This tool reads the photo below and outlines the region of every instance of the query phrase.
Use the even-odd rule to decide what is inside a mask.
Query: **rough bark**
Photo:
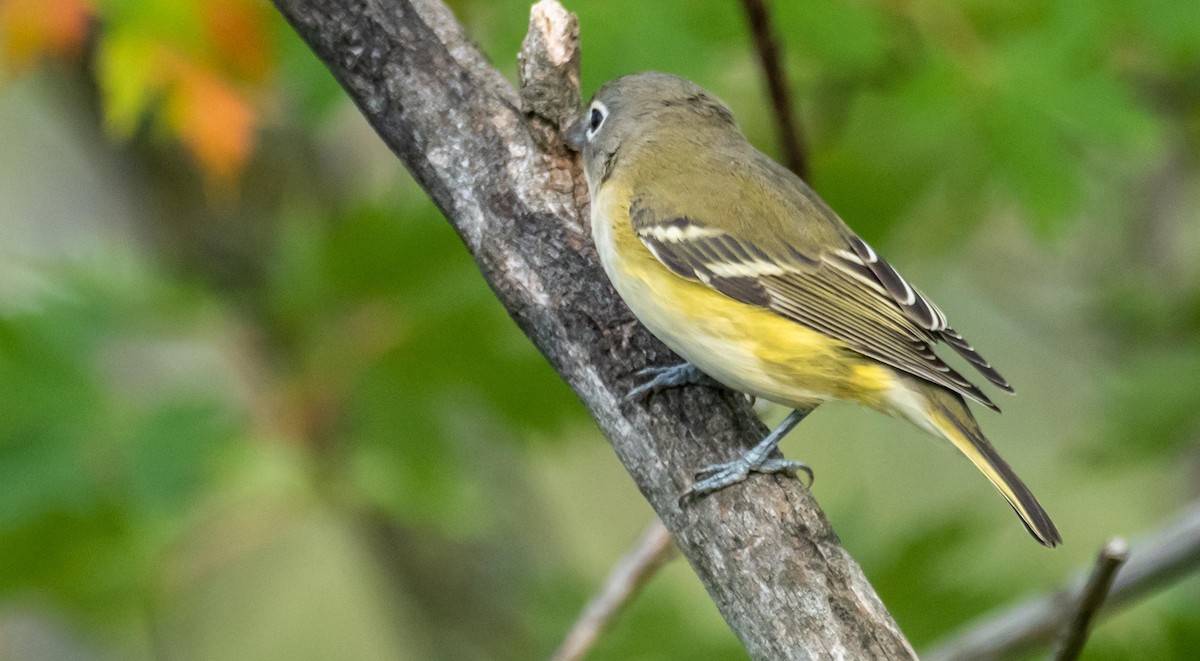
[[[583,401],[637,485],[661,517],[735,633],[756,659],[912,658],[912,650],[852,558],[844,550],[808,491],[797,480],[760,476],[680,509],[676,497],[689,485],[695,468],[735,457],[766,433],[741,396],[700,386],[656,395],[644,403],[624,402],[638,369],[679,360],[633,319],[604,276],[593,249],[583,206],[587,199],[576,160],[558,139],[558,127],[578,108],[577,25],[554,1],[538,3],[522,55],[523,93],[518,94],[470,42],[448,8],[433,0],[274,0],[279,9],[334,74],[382,138],[405,164],[459,233],[490,286],[518,324]]]

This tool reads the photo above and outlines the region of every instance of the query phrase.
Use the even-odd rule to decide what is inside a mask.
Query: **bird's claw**
[[[684,363],[676,365],[663,367],[652,366],[642,369],[635,374],[638,379],[648,379],[640,385],[632,389],[625,397],[625,401],[633,401],[652,393],[661,390],[689,385],[710,383],[711,379],[691,363]]]
[[[769,458],[755,465],[743,457],[727,463],[710,465],[696,472],[695,476],[698,481],[680,496],[679,501],[680,507],[690,501],[715,492],[743,481],[753,472],[767,474],[780,473],[795,478],[801,471],[808,476],[807,486],[811,487],[814,480],[814,474],[811,468],[802,462],[780,458]]]

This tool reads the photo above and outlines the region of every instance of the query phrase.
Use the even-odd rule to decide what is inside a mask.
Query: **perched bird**
[[[590,198],[593,235],[603,266],[621,297],[647,328],[689,363],[646,371],[649,380],[629,394],[633,398],[661,388],[701,382],[708,377],[730,388],[793,408],[793,412],[758,445],[736,460],[702,469],[684,498],[708,494],[744,480],[750,472],[808,472],[804,464],[771,456],[780,439],[817,405],[831,398],[847,399],[908,420],[932,434],[946,438],[993,483],[1039,543],[1052,547],[1062,542],[1058,530],[1036,499],[984,436],[963,398],[997,409],[988,396],[934,353],[932,346],[944,342],[996,387],[1012,393],[1010,385],[948,322],[944,314],[858,236],[800,178],[751,146],[739,129],[729,108],[695,83],[673,75],[650,72],[621,77],[600,88],[582,116],[566,130],[567,143],[582,153]]]

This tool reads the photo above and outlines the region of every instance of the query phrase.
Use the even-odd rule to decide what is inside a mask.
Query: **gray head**
[[[611,167],[617,150],[659,140],[663,134],[682,137],[709,128],[737,131],[731,111],[717,98],[693,82],[678,76],[657,72],[643,72],[615,79],[598,90],[584,112],[566,131],[566,141],[574,150],[582,152],[589,178],[596,177]],[[675,133],[672,129],[678,129],[684,133]]]

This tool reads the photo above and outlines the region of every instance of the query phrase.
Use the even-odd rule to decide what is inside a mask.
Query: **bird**
[[[946,345],[995,388],[1013,393],[1007,380],[948,322],[944,313],[844,222],[801,178],[754,147],[743,134],[728,106],[699,85],[671,73],[645,72],[622,76],[602,86],[564,134],[567,144],[581,155],[588,190],[592,235],[603,269],[636,318],[686,363],[642,370],[645,382],[628,392],[632,400],[662,389],[712,381],[734,390],[793,409],[761,442],[736,459],[701,469],[680,502],[714,493],[745,480],[750,473],[812,473],[803,463],[780,458],[775,451],[780,440],[821,403],[832,399],[849,400],[903,419],[952,444],[997,488],[1034,538],[1048,548],[1061,544],[1061,535],[1043,507],[984,435],[966,400],[999,410],[986,393],[934,353],[935,346]]]

